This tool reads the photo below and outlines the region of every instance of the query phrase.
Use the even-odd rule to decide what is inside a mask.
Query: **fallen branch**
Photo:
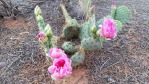
[[[1,10],[0,13],[1,11],[0,16],[2,16],[11,18],[15,18],[14,19],[18,16],[20,11],[18,10],[18,6],[13,5],[11,2],[9,3],[4,0],[0,0],[0,1],[2,4],[2,8],[0,7]]]
[[[9,8],[8,9],[12,7],[5,1],[3,0],[0,0],[5,8]]]

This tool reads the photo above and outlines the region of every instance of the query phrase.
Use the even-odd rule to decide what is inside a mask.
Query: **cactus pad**
[[[44,29],[46,25],[45,24],[44,19],[42,15],[42,12],[39,6],[36,6],[34,10],[34,13],[36,17],[36,20],[38,24],[39,29],[42,30]]]
[[[97,21],[96,26],[97,29],[100,29],[100,25],[102,25],[104,21],[104,19],[101,19]]]
[[[70,39],[74,37],[78,36],[79,32],[79,26],[78,22],[74,19],[67,21],[67,23],[63,29],[63,33],[65,38],[68,39]]]
[[[82,40],[85,38],[91,37],[92,34],[91,29],[95,24],[95,15],[92,15],[92,17],[90,17],[88,21],[83,24],[82,25],[80,29],[79,38]]]
[[[112,13],[112,17],[116,20],[118,20],[122,22],[123,23],[129,22],[128,21],[132,16],[131,11],[125,6],[120,6],[116,8],[115,13],[111,12]],[[115,14],[115,15],[114,16],[114,14]]]
[[[116,27],[118,31],[118,32],[122,31],[122,25],[121,21],[117,20],[114,20],[115,24],[116,22]]]
[[[85,38],[87,39],[83,39],[81,42],[82,47],[86,50],[91,51],[98,50],[102,47],[101,46],[100,40],[99,40],[92,38]]]
[[[75,53],[71,58],[72,62],[72,66],[74,67],[82,63],[83,63],[83,62],[85,58],[85,52],[79,52],[79,51]]]
[[[79,28],[80,26],[77,21],[76,19],[72,19],[70,15],[68,13],[64,5],[63,4],[59,5],[61,6],[62,11],[65,18],[65,23],[66,23],[63,29],[63,34],[66,39],[70,39],[74,37],[78,36],[79,32]]]
[[[65,52],[72,53],[76,52],[80,49],[76,46],[72,46],[74,45],[70,42],[64,42],[62,46],[62,48]]]

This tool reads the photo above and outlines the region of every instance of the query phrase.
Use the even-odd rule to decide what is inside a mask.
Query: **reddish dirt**
[[[3,23],[5,27],[10,28],[21,28],[19,27],[24,26],[25,22],[25,19],[20,17],[16,20],[11,19],[7,20],[9,19],[4,19]]]
[[[86,73],[87,75],[87,70],[83,68],[79,68],[81,69],[74,69],[72,75],[69,77],[63,80],[59,80],[55,81],[55,84],[87,84],[88,82],[86,75],[87,77]]]

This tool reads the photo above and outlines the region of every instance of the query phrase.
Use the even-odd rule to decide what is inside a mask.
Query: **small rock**
[[[5,65],[6,67],[6,63],[4,62],[0,62],[0,69],[2,69]]]

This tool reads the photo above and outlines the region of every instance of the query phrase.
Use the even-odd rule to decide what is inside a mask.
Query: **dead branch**
[[[4,7],[0,9],[3,9],[0,14],[0,16],[9,17],[10,18],[14,18],[14,19],[18,16],[20,11],[18,10],[18,6],[13,5],[11,2],[9,3],[4,0],[0,0],[1,4],[2,2],[2,7]]]

